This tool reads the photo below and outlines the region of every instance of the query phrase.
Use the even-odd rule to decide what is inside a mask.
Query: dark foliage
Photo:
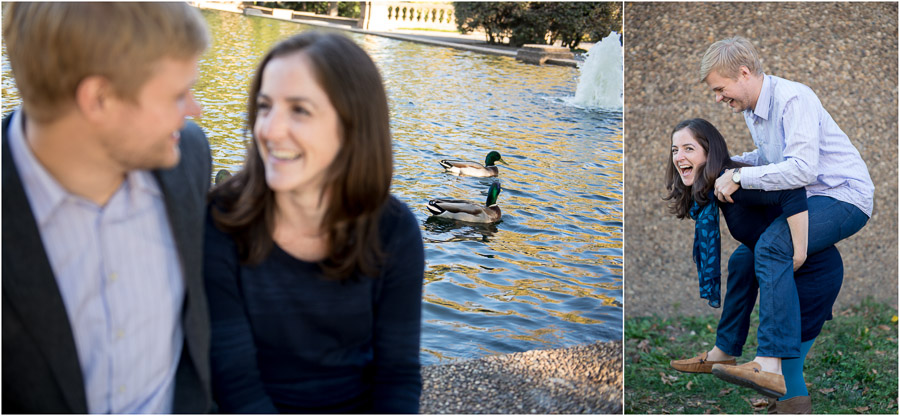
[[[464,34],[479,29],[484,31],[489,43],[503,43],[505,38],[509,38],[510,45],[519,46],[526,44],[551,44],[559,40],[564,46],[575,48],[584,40],[596,42],[608,35],[611,31],[622,32],[622,22],[621,3],[607,2],[454,2],[458,30]]]

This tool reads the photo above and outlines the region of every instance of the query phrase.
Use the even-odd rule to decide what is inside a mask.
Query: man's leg
[[[727,288],[721,317],[717,327],[716,346],[723,352],[734,357],[740,356],[749,331],[750,317],[756,302],[758,285],[755,274],[753,252],[746,246],[741,244],[734,252],[730,258],[728,264]]]
[[[766,357],[798,357],[800,353],[800,315],[799,302],[795,283],[793,279],[793,246],[785,217],[780,217],[771,224],[760,238],[755,250],[755,263],[760,293],[760,323],[758,331],[759,346],[757,356]],[[809,226],[808,253],[816,253],[858,232],[868,222],[868,217],[860,210],[851,204],[839,201],[829,197],[815,196],[808,199],[809,213]]]

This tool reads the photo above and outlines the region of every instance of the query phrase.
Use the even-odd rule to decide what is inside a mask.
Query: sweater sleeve
[[[393,199],[385,209],[392,210],[393,227],[388,231],[391,235],[385,251],[386,257],[385,268],[380,277],[381,288],[376,295],[374,323],[374,358],[375,366],[374,413],[418,413],[422,385],[419,356],[421,324],[422,293],[425,267],[423,242],[418,223],[413,215],[405,205]]]
[[[805,188],[798,188],[789,190],[777,191],[747,190],[740,187],[732,196],[735,202],[741,204],[761,206],[780,206],[784,215],[788,217],[808,210],[807,199]]]
[[[256,350],[249,320],[246,314],[238,282],[240,271],[236,245],[230,236],[216,228],[208,211],[205,230],[204,265],[204,279],[210,313],[211,327],[211,349],[210,354],[214,397],[221,413],[279,413],[264,388],[256,359]]]

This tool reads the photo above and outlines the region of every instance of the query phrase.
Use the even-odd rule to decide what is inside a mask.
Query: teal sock
[[[815,340],[814,339],[801,343],[801,347],[800,356],[796,358],[786,359],[782,359],[782,372],[784,376],[786,388],[786,394],[777,400],[781,401],[800,396],[809,396],[803,376],[803,370],[805,359]]]

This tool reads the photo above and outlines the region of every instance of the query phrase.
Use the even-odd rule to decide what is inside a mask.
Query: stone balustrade
[[[453,5],[449,2],[405,2],[401,1],[387,2],[376,1],[378,2],[364,2],[361,11],[360,25],[363,29],[380,31],[402,29],[423,29],[457,31]]]

